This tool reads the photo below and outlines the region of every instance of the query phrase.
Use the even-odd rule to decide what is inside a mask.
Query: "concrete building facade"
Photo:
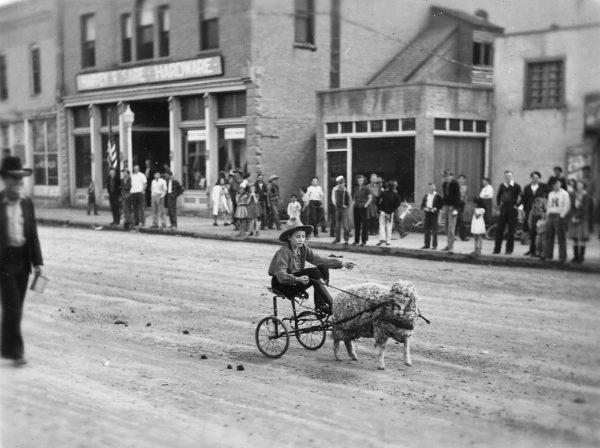
[[[600,36],[600,23],[592,25],[558,28],[511,34],[499,37],[496,41],[494,84],[494,118],[492,132],[492,148],[491,173],[495,183],[500,183],[503,170],[512,169],[520,182],[526,183],[532,170],[543,172],[544,180],[551,175],[553,166],[563,166],[568,177],[582,177],[585,165],[591,168],[591,178],[597,183],[600,175],[600,66],[598,59]],[[597,193],[600,185],[596,185],[594,189]]]

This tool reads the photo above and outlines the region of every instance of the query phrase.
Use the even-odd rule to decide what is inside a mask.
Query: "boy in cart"
[[[271,261],[268,272],[272,279],[272,288],[288,296],[293,296],[305,291],[312,285],[314,289],[315,310],[320,313],[331,314],[332,298],[328,291],[323,276],[327,277],[327,268],[339,269],[343,267],[351,270],[355,264],[351,262],[343,262],[339,259],[322,257],[316,254],[312,250],[305,242],[306,238],[313,232],[313,227],[309,225],[302,225],[296,218],[288,220],[287,228],[279,235],[279,240],[285,244],[276,252]],[[305,267],[307,261],[318,267],[310,268]]]

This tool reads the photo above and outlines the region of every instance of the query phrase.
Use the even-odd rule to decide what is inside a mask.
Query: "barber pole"
[[[119,153],[116,144],[113,139],[111,121],[110,122],[111,115],[111,110],[109,107],[107,111],[108,119],[108,132],[107,155],[107,160],[109,168],[112,168],[119,172]]]

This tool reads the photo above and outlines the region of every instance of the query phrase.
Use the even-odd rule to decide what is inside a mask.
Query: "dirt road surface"
[[[600,445],[599,277],[592,275],[505,268],[492,268],[345,253],[345,258],[359,263],[369,280],[391,285],[397,277],[414,281],[421,297],[419,306],[433,324],[418,323],[413,342],[413,367],[403,366],[401,345],[389,342],[386,371],[378,371],[372,341],[365,339],[356,344],[360,361],[334,361],[330,339],[318,352],[304,351],[293,338],[286,356],[274,361],[261,356],[253,342],[256,322],[271,312],[271,298],[265,294],[267,265],[277,246],[148,235],[55,228],[40,228],[50,285],[44,295],[29,293],[25,310],[24,329],[29,365],[17,370],[7,363],[0,365],[2,448],[23,447],[421,447],[575,447]],[[340,287],[363,281],[359,271],[332,271],[332,284]]]

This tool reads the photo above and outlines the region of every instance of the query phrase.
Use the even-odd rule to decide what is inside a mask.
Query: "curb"
[[[360,253],[380,256],[384,255],[442,262],[450,262],[477,265],[552,270],[556,271],[590,273],[600,274],[600,265],[580,264],[549,262],[543,262],[537,259],[531,259],[500,257],[488,255],[483,255],[476,257],[466,254],[455,253],[451,254],[445,252],[417,249],[380,247],[370,246],[355,246],[310,240],[311,247],[323,250],[333,250],[337,252]],[[200,232],[143,228],[135,230],[127,230],[121,227],[114,227],[67,220],[37,218],[38,224],[53,227],[64,227],[119,232],[134,232],[148,234],[156,234],[168,236],[176,236],[199,239],[210,239],[222,241],[233,241],[259,244],[282,245],[278,238],[259,238],[219,235],[209,232]]]

